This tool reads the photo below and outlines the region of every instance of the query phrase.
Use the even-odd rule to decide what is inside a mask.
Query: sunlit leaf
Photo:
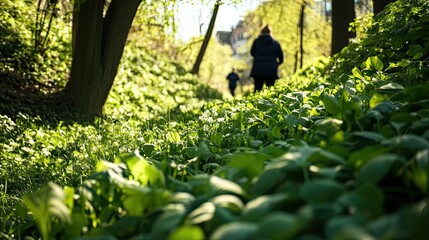
[[[327,111],[332,114],[336,114],[340,112],[341,110],[341,109],[338,103],[337,98],[336,100],[334,96],[327,95],[324,95],[322,100],[324,104],[326,111]]]
[[[376,157],[365,164],[360,170],[357,176],[357,181],[360,183],[365,184],[363,183],[375,184],[382,180],[389,171],[394,162],[399,161],[405,161],[400,156],[393,154],[384,154]]]
[[[180,226],[180,227],[176,229],[169,235],[168,240],[181,240],[185,239],[190,240],[201,240],[205,239],[204,233],[202,229],[198,226]]]
[[[295,215],[287,213],[275,212],[270,214],[263,218],[260,222],[258,231],[253,239],[292,239],[301,229],[301,227],[298,219]]]
[[[269,195],[264,195],[256,198],[248,202],[245,206],[242,213],[242,219],[248,221],[258,221],[263,217],[273,208],[284,201],[288,198],[288,194],[277,193],[279,194]]]
[[[223,193],[231,193],[236,194],[241,196],[246,194],[242,187],[236,183],[216,176],[211,176],[210,179],[210,189],[212,192],[212,194],[217,195]]]
[[[163,213],[158,217],[156,219],[154,223],[153,224],[150,235],[151,235],[151,239],[167,239],[168,235],[176,229],[183,221],[185,216],[185,212],[183,211],[171,210]]]
[[[258,225],[254,223],[244,222],[231,222],[233,223],[228,223],[221,226],[208,238],[211,240],[245,240],[252,239],[255,235],[258,230]]]

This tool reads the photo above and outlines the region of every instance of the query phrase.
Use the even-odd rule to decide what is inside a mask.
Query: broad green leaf
[[[156,219],[152,226],[150,236],[151,234],[151,239],[167,239],[168,235],[182,223],[185,217],[185,213],[184,211],[170,210],[163,213],[158,217]]]
[[[286,176],[286,174],[280,169],[268,169],[262,173],[252,187],[252,193],[254,194],[261,195],[266,193],[283,180]]]
[[[40,190],[30,194],[24,195],[23,199],[24,203],[32,213],[35,219],[36,225],[40,233],[44,239],[49,239],[52,230],[52,226],[51,215],[57,217],[62,223],[66,224],[71,222],[70,210],[67,207],[65,203],[65,195],[63,190],[57,185],[53,183],[50,183],[46,186]]]
[[[327,95],[324,95],[322,100],[324,104],[326,111],[327,111],[332,114],[336,114],[342,111],[338,103],[337,98],[336,100],[334,96]]]
[[[134,180],[138,181],[144,185],[154,184],[158,182],[165,186],[165,181],[163,172],[162,172],[155,166],[150,163],[142,157],[136,152],[120,158],[127,164],[129,170]]]
[[[210,221],[212,218],[216,209],[215,205],[211,202],[205,202],[198,207],[189,214],[186,219],[193,225],[197,225],[206,222]]]
[[[258,221],[279,204],[280,204],[286,200],[287,200],[288,196],[289,195],[285,194],[277,193],[279,194],[270,195],[266,195],[260,196],[248,202],[245,206],[242,213],[242,219],[246,221]]]
[[[382,71],[384,66],[383,62],[377,57],[379,56],[371,56],[373,57],[369,57],[366,61],[366,67],[367,69],[371,69],[371,68],[378,71]]]
[[[168,141],[171,142],[176,142],[176,143],[181,141],[181,138],[178,132],[172,131],[171,131],[167,133],[167,137],[166,135]]]
[[[359,79],[364,79],[364,77],[361,71],[356,67],[355,66],[352,70],[353,76]]]
[[[378,104],[390,99],[388,97],[387,95],[383,95],[379,93],[376,93],[371,97],[370,102],[370,107],[373,108]]]
[[[353,132],[352,135],[354,136],[358,136],[358,137],[367,139],[372,140],[375,142],[380,142],[386,139],[385,138],[383,135],[382,135],[376,132],[366,131],[362,131],[358,132]]]
[[[210,200],[213,203],[217,206],[220,206],[231,210],[235,212],[241,212],[241,211],[244,206],[244,205],[241,199],[234,195],[228,194],[222,194],[224,195],[219,195]]]
[[[222,193],[232,193],[237,195],[242,196],[246,194],[242,187],[236,183],[232,181],[215,176],[211,176],[210,179],[210,183],[209,181],[210,186],[209,191],[214,195],[218,195]]]
[[[114,223],[111,227],[113,233],[114,231],[115,235],[121,238],[125,238],[131,233],[135,232],[138,228],[138,226],[141,222],[141,217],[129,216],[124,216],[115,221]]]
[[[332,239],[335,240],[375,240],[377,239],[372,236],[361,227],[355,226],[351,225],[353,226],[345,226],[345,228],[338,232]]]
[[[266,155],[258,152],[250,152],[246,153],[242,153],[238,154],[232,156],[232,159],[228,164],[230,167],[237,168],[244,171],[249,177],[254,177],[260,174],[263,170],[265,161],[269,160],[269,156]]]
[[[251,239],[254,237],[258,230],[258,226],[256,223],[242,222],[231,222],[233,223],[228,223],[220,226],[209,238],[211,240],[246,240]]]
[[[131,185],[129,186],[124,186],[123,191],[124,193],[122,197],[122,201],[124,208],[128,213],[128,215],[133,216],[142,216],[147,209],[152,210],[159,207],[163,206],[167,204],[171,198],[171,194],[168,190],[160,189],[154,189],[144,186]]]
[[[300,196],[306,201],[310,203],[327,202],[332,202],[342,194],[345,190],[343,185],[333,180],[314,180],[309,182],[308,182],[302,186],[300,192]]]
[[[359,168],[365,164],[372,159],[376,157],[385,153],[389,152],[391,150],[387,147],[381,147],[378,145],[371,145],[360,150],[352,152],[349,157],[349,162],[355,166],[357,168]]]
[[[390,170],[394,162],[399,161],[405,161],[400,156],[393,154],[384,154],[380,155],[369,161],[361,168],[357,176],[357,181],[361,184],[375,184],[382,180],[385,176]]]
[[[223,134],[219,132],[216,132],[210,136],[210,140],[215,146],[220,147],[222,146],[223,138]]]
[[[208,224],[210,228],[209,232],[214,232],[218,227],[227,223],[234,222],[238,220],[238,218],[237,213],[232,212],[229,208],[225,208],[217,205],[213,216],[211,221]]]
[[[361,225],[363,221],[362,220],[364,219],[353,216],[336,216],[328,221],[326,224],[325,229],[325,233],[329,240],[330,239],[334,239],[335,236],[339,233],[345,229],[349,227],[353,227]]]
[[[280,129],[277,125],[276,125],[272,127],[271,132],[272,136],[276,139],[278,139],[282,137],[282,135]]]
[[[384,98],[387,97],[380,94],[375,94],[371,100],[371,101],[378,102],[378,103],[373,106],[370,104],[373,111],[376,111],[383,114],[384,113],[388,113],[394,110],[395,107],[393,102],[385,100],[382,100],[380,103],[379,101]],[[378,96],[375,96],[376,95]]]
[[[315,122],[315,126],[317,127],[317,132],[321,134],[323,133],[324,135],[329,136],[340,130],[343,123],[343,121],[338,119],[332,118],[324,118],[326,119],[319,120]]]
[[[416,151],[429,148],[429,142],[425,139],[416,135],[408,134],[409,135],[404,135],[391,138],[386,140],[382,142],[383,145],[392,147],[393,148],[398,148],[410,151]]]
[[[190,240],[201,240],[205,239],[204,233],[202,229],[198,226],[180,226],[180,227],[176,229],[169,235],[168,240],[185,240],[183,239]]]
[[[301,229],[301,225],[298,219],[295,215],[289,213],[277,212],[273,212],[268,215],[261,220],[259,224],[259,228],[254,238],[255,239],[293,239]]]
[[[309,158],[308,162],[319,166],[324,165],[330,166],[334,166],[342,164],[345,164],[346,161],[340,156],[339,155],[329,151],[322,149],[320,149],[320,150],[316,152]]]
[[[401,85],[396,83],[391,82],[386,84],[378,88],[378,90],[402,90],[405,88]]]
[[[351,211],[357,216],[363,217],[371,219],[375,218],[381,215],[384,211],[383,207],[384,195],[380,189],[372,185],[360,185],[355,191],[346,193],[339,198],[338,201],[340,203]]]
[[[414,60],[419,59],[422,57],[423,57],[424,53],[423,47],[421,45],[413,44],[411,46],[410,44],[408,51],[407,50],[407,55],[413,58]]]
[[[417,133],[421,131],[425,131],[425,130],[429,129],[429,117],[412,122],[411,129]]]

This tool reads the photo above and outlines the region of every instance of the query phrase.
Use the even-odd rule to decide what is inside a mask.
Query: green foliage
[[[201,91],[210,99],[216,98],[217,94],[188,75],[179,74],[183,69],[131,45],[127,49],[117,82],[106,106],[109,117],[101,118],[92,123],[46,126],[38,119],[1,117],[1,170],[2,198],[11,204],[1,206],[2,216],[1,234],[6,238],[87,239],[180,239],[185,235],[191,239],[405,239],[421,239],[426,236],[429,211],[427,195],[429,191],[429,131],[427,54],[421,57],[409,46],[402,48],[380,48],[379,44],[391,44],[404,36],[394,33],[395,28],[408,33],[425,26],[429,6],[424,0],[396,1],[383,16],[376,17],[367,34],[331,59],[323,59],[294,76],[279,83],[276,87],[239,100],[202,102]],[[422,32],[415,36],[410,34],[410,44],[422,43],[427,34]],[[383,39],[388,37],[389,41],[375,41],[377,37]]]
[[[0,15],[0,34],[2,38],[0,41],[0,72],[5,73],[11,73],[26,78],[37,79],[41,84],[63,86],[68,78],[68,70],[71,65],[71,35],[70,26],[67,22],[67,16],[58,14],[53,19],[50,31],[45,40],[47,45],[37,49],[34,42],[35,22],[37,11],[37,2],[32,1],[20,0],[15,1],[5,0],[0,5],[0,11],[5,14]]]

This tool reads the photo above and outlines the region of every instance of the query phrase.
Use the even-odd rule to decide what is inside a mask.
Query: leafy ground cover
[[[196,88],[204,88],[190,75],[175,74],[181,68],[150,58],[146,53],[134,59],[133,65],[121,69],[118,84],[106,108],[110,116],[91,123],[43,125],[43,121],[23,116],[13,119],[2,116],[3,139],[2,163],[16,164],[3,172],[2,198],[13,204],[3,206],[1,235],[5,238],[82,239],[425,239],[428,233],[429,122],[428,97],[429,44],[429,2],[422,0],[396,1],[373,20],[365,19],[369,24],[364,35],[335,56],[310,66],[299,75],[283,80],[277,87],[240,100],[201,102]],[[146,82],[136,86],[142,91],[133,91],[129,84],[141,73]],[[163,112],[160,103],[169,106],[170,111]],[[35,164],[27,169],[16,163]],[[172,80],[179,87],[170,89]],[[47,185],[36,192],[30,192],[43,185]],[[156,90],[144,88],[164,86]]]

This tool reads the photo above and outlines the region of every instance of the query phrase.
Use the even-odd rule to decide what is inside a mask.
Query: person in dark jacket
[[[235,90],[237,86],[237,83],[240,79],[237,73],[236,72],[235,68],[232,68],[232,72],[229,73],[226,78],[228,79],[229,83],[229,89],[232,96],[235,96]]]
[[[276,80],[279,78],[278,73],[278,66],[284,62],[283,54],[282,49],[278,41],[274,39],[271,35],[270,27],[267,24],[261,31],[261,33],[257,39],[255,39],[252,45],[250,53],[254,59],[253,61],[253,65],[250,76],[253,77],[255,86],[254,91],[255,92],[259,91],[263,88],[264,82],[268,88],[269,87],[273,86]]]

